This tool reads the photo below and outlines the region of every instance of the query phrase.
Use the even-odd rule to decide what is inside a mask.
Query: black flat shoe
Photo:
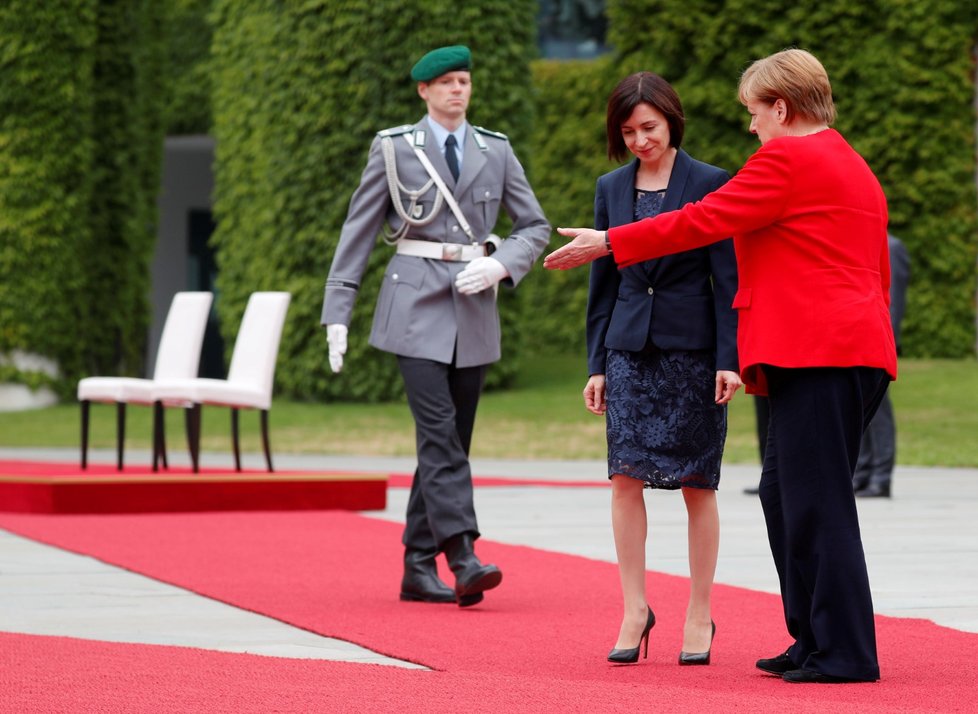
[[[716,629],[715,623],[711,619],[711,632],[710,647],[706,652],[698,653],[688,653],[684,651],[680,652],[678,661],[679,665],[709,665],[713,639],[715,635]]]
[[[647,606],[648,610],[647,621],[638,646],[634,648],[615,648],[611,650],[607,658],[609,662],[617,664],[626,664],[637,663],[639,656],[639,652],[644,642],[644,658],[647,659],[648,651],[648,645],[650,630],[655,626],[655,616],[651,608]]]
[[[800,668],[788,671],[783,674],[783,681],[791,683],[824,683],[833,684],[862,682],[867,681],[835,676],[821,673],[811,670]]]
[[[773,658],[761,659],[757,660],[755,666],[764,672],[779,676],[784,675],[787,671],[797,670],[798,666],[794,664],[788,656],[786,652]]]

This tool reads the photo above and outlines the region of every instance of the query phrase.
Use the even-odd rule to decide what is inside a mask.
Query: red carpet
[[[237,510],[287,510],[332,509],[359,510],[383,509],[386,505],[387,475],[363,473],[269,472],[253,470],[238,472],[228,469],[204,469],[195,475],[190,469],[176,467],[154,474],[148,466],[128,467],[120,473],[114,466],[93,464],[83,472],[77,463],[59,463],[0,460],[0,511],[27,513],[134,513]]]
[[[724,711],[940,712],[975,711],[978,635],[957,632],[925,621],[878,617],[882,683],[839,686],[789,685],[754,670],[754,659],[779,652],[786,643],[778,597],[733,587],[717,586],[714,613],[718,627],[712,666],[680,668],[676,664],[688,584],[685,579],[650,572],[650,592],[659,622],[653,631],[649,660],[632,667],[611,667],[603,660],[620,623],[616,566],[581,558],[480,541],[480,557],[502,565],[504,583],[477,608],[401,603],[396,598],[400,569],[400,525],[342,512],[299,512],[78,516],[0,515],[0,527],[117,565],[319,633],[352,641],[391,656],[420,663],[440,672],[406,672],[394,668],[289,661],[170,648],[130,646],[14,636],[3,639],[3,679],[28,675],[30,658],[68,702],[72,691],[42,664],[49,652],[66,653],[63,666],[74,673],[89,671],[94,688],[101,677],[138,690],[130,696],[145,696],[186,686],[191,697],[242,685],[242,697],[283,694],[281,705],[204,708],[198,711],[443,711],[464,709],[488,711]],[[98,661],[125,663],[126,671],[103,673]],[[291,703],[315,700],[334,691],[337,697],[319,707]],[[16,680],[2,689],[21,693],[29,680]]]

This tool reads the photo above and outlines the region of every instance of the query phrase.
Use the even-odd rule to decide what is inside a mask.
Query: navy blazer
[[[639,352],[650,344],[664,350],[715,350],[717,370],[739,371],[737,352],[737,316],[731,306],[737,290],[736,262],[732,239],[727,239],[707,246],[650,260],[618,270],[612,255],[594,261],[591,267],[586,327],[589,375],[605,374],[606,349]],[[629,164],[600,177],[596,186],[594,227],[599,230],[634,222],[635,179],[639,163],[637,159]],[[673,211],[688,203],[697,201],[724,184],[730,177],[724,170],[693,159],[681,149],[677,153],[661,212]]]

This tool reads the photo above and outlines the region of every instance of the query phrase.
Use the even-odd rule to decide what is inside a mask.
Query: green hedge
[[[155,239],[155,205],[162,143],[161,66],[162,5],[151,0],[110,3],[81,0],[48,3],[8,0],[0,10],[0,277],[0,355],[19,349],[56,361],[62,377],[56,385],[65,396],[72,393],[78,377],[89,374],[140,373],[143,367],[148,317],[149,266]],[[37,385],[39,375],[13,373],[8,365],[3,378]]]
[[[212,109],[211,105],[212,87],[211,68],[209,62],[212,37],[212,28],[207,18],[214,0],[167,0],[168,12],[166,35],[167,64],[166,69],[166,97],[165,122],[167,135],[209,134],[211,127]]]
[[[372,0],[320,1],[287,4],[268,0],[215,0],[213,14],[214,133],[217,143],[215,215],[222,328],[230,345],[249,292],[264,289],[286,289],[294,295],[281,347],[277,381],[284,394],[302,398],[381,400],[399,397],[401,384],[394,358],[366,345],[382,270],[390,256],[390,248],[377,248],[371,258],[352,321],[346,369],[338,376],[329,372],[324,334],[319,325],[325,279],[348,204],[366,160],[370,143],[377,130],[418,120],[425,108],[408,76],[411,65],[424,51],[443,44],[469,44],[474,54],[474,93],[469,115],[473,122],[510,134],[518,152],[526,153],[532,121],[529,63],[534,46],[534,2],[505,0],[459,3],[446,0],[411,0],[392,6]],[[503,297],[506,359],[492,377],[498,382],[515,368],[518,340],[514,333],[519,292]]]
[[[93,184],[88,216],[78,216],[92,225],[86,240],[78,245],[79,266],[85,279],[84,298],[78,303],[79,326],[83,327],[84,374],[141,374],[145,363],[146,336],[149,328],[150,265],[156,241],[157,215],[156,201],[162,161],[164,105],[163,100],[164,46],[161,40],[165,25],[164,5],[154,0],[133,0],[115,3],[98,2],[97,39],[95,50],[92,131],[95,152],[88,169]]]
[[[92,227],[87,217],[94,190],[90,169],[96,150],[93,134],[93,70],[97,31],[96,0],[77,0],[53,5],[32,0],[8,0],[0,6],[0,356],[19,349],[57,361],[64,373],[77,374],[84,360],[78,345],[86,343],[86,335],[78,329],[78,306],[84,301],[84,274],[77,269],[78,247],[89,242]],[[19,374],[7,367],[3,379],[33,384],[39,377],[35,374]]]

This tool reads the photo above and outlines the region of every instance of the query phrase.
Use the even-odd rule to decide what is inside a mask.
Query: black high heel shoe
[[[648,611],[647,621],[638,646],[634,648],[615,648],[611,650],[607,658],[609,662],[620,664],[624,664],[637,663],[639,656],[639,652],[644,642],[644,656],[647,660],[648,650],[648,645],[650,630],[655,626],[655,614],[647,605]]]
[[[715,624],[711,619],[711,632],[710,647],[706,652],[698,653],[688,653],[681,650],[678,661],[680,665],[709,665],[713,639],[715,635],[716,628]]]

